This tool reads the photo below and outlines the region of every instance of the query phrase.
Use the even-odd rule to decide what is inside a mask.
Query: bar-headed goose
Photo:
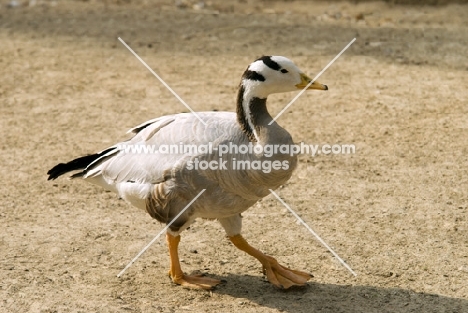
[[[263,56],[249,65],[242,77],[238,92],[236,112],[201,112],[196,114],[184,113],[160,117],[146,122],[132,129],[134,136],[129,140],[118,144],[98,153],[78,158],[66,163],[59,163],[48,172],[50,181],[70,171],[81,170],[71,178],[80,178],[103,187],[116,193],[133,205],[146,211],[154,218],[163,223],[170,223],[203,189],[207,189],[169,228],[166,235],[170,256],[170,276],[173,282],[187,287],[209,289],[221,282],[211,278],[184,274],[179,263],[178,248],[181,233],[197,218],[218,219],[232,243],[238,248],[258,259],[262,264],[268,280],[278,288],[288,288],[295,285],[303,285],[312,277],[307,273],[290,269],[281,265],[272,257],[266,255],[249,245],[241,234],[241,213],[284,183],[290,178],[297,162],[297,156],[284,153],[265,153],[267,145],[293,145],[291,135],[275,122],[269,125],[272,120],[266,106],[267,96],[273,93],[286,92],[304,88],[312,80],[301,72],[291,60],[281,56]],[[328,90],[327,86],[314,82],[308,89]],[[174,148],[168,152],[168,147]]]

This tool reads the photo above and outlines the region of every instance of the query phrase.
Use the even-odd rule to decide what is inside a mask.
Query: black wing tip
[[[64,164],[65,163],[61,163],[59,164],[58,164],[52,168],[47,172],[47,175],[49,175],[47,179],[48,181],[53,180],[54,180],[60,176],[61,174],[58,173],[60,172],[59,170]]]
[[[70,171],[69,166],[69,164],[61,163],[60,163],[56,165],[46,173],[49,175],[47,179],[48,181],[57,179],[57,178],[66,173]]]
[[[53,180],[66,173],[79,170],[83,170],[82,171],[71,176],[72,180],[74,178],[83,177],[86,173],[86,168],[92,163],[96,160],[105,155],[116,148],[112,147],[98,153],[77,158],[67,163],[60,163],[55,166],[46,173],[49,175],[48,180]]]

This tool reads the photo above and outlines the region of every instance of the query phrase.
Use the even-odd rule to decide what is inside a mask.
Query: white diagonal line
[[[206,189],[203,189],[191,202],[187,204],[185,208],[172,220],[162,229],[154,239],[150,242],[133,258],[131,262],[127,264],[127,266],[116,276],[119,277],[137,260],[164,232],[171,226],[173,222],[183,214],[196,200],[202,193],[206,191]]]
[[[355,37],[345,48],[343,48],[341,52],[332,60],[328,63],[326,67],[322,69],[322,71],[318,73],[312,81],[308,83],[306,87],[304,88],[289,102],[276,116],[268,125],[270,125],[280,117],[297,99],[318,79],[328,68],[330,66],[336,61],[336,59],[340,57],[353,43],[356,39]]]
[[[290,206],[281,199],[278,194],[277,194],[271,189],[268,190],[288,209],[298,220],[300,222],[316,237],[318,241],[330,251],[346,269],[348,269],[354,276],[358,276],[357,275],[345,261],[340,257],[339,256],[321,237],[310,228],[308,224],[304,222],[304,220],[300,218],[298,214],[290,208]]]
[[[170,92],[188,109],[205,125],[207,125],[193,109],[175,92],[165,81],[148,66],[146,62],[131,49],[119,36],[118,39],[135,57],[153,74]]]

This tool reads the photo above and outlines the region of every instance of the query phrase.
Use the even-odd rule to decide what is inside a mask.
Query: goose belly
[[[212,198],[197,205],[193,213],[194,217],[197,217],[211,219],[216,219],[228,217],[234,215],[239,214],[245,211],[255,204],[259,199],[254,200],[252,199],[245,199],[237,195],[225,193],[222,198],[214,199]]]

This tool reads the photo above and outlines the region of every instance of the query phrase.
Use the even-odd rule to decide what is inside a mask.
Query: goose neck
[[[265,136],[269,132],[261,131],[267,127],[275,127],[276,123],[270,126],[268,124],[272,119],[272,118],[267,109],[266,103],[267,99],[266,95],[260,95],[255,92],[255,88],[241,84],[239,88],[237,100],[237,119],[243,131],[248,137],[251,142],[264,143],[269,140]]]

